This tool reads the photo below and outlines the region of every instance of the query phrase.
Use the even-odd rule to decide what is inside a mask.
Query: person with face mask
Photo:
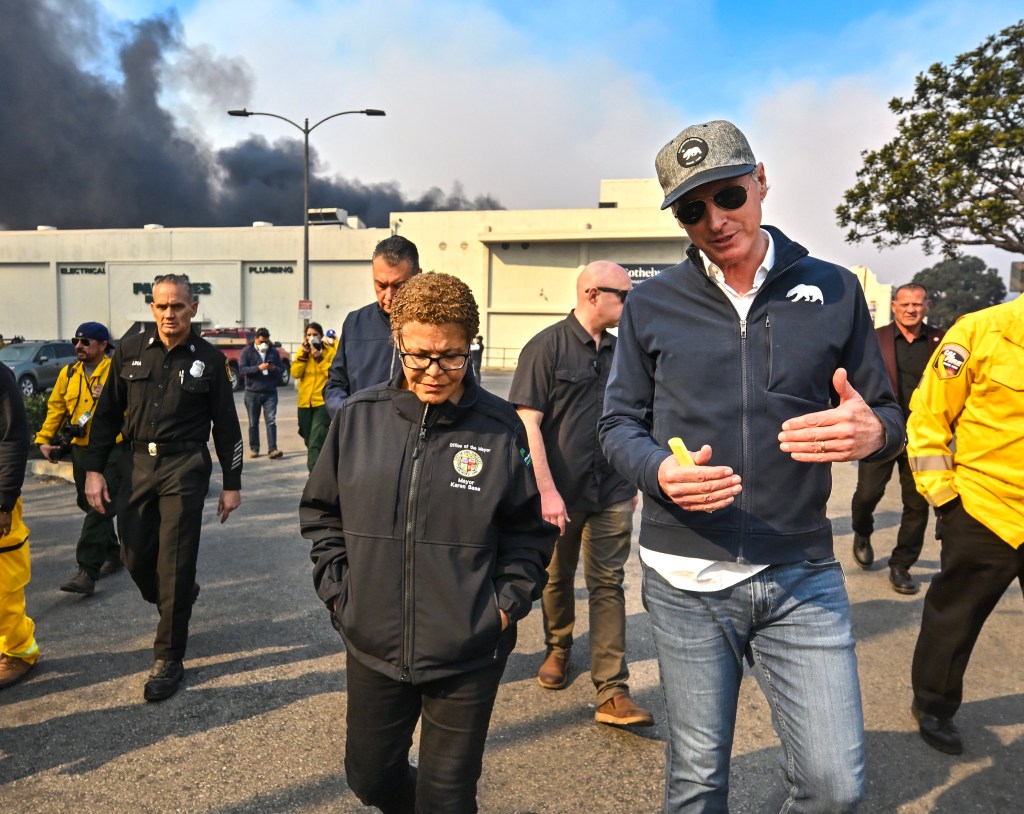
[[[311,321],[307,327],[303,343],[291,366],[291,375],[298,384],[297,415],[299,433],[307,446],[307,468],[312,472],[330,425],[330,416],[324,403],[323,390],[335,352],[333,345],[327,342],[321,324]]]
[[[256,331],[254,342],[243,350],[239,357],[239,374],[245,378],[245,404],[248,413],[250,457],[255,458],[260,454],[259,423],[261,410],[263,412],[267,435],[268,457],[275,460],[284,456],[277,448],[276,418],[278,399],[277,389],[282,379],[284,364],[276,348],[270,343],[270,332],[265,328],[260,328]]]

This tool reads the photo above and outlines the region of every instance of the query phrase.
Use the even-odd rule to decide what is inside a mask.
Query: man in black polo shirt
[[[920,588],[908,572],[920,557],[928,520],[929,504],[916,488],[906,449],[896,458],[882,462],[862,461],[858,463],[858,477],[851,508],[854,558],[862,568],[869,569],[874,561],[874,552],[870,539],[874,528],[873,513],[884,493],[896,463],[899,473],[903,510],[896,544],[889,559],[890,583],[895,591],[902,594],[916,594]],[[932,354],[942,340],[944,332],[923,323],[931,304],[924,286],[914,283],[900,285],[895,291],[892,306],[894,321],[875,330],[892,388],[898,399],[905,418],[910,416],[910,399]]]
[[[568,685],[568,668],[575,618],[574,578],[581,551],[588,594],[591,650],[591,676],[597,692],[595,720],[604,724],[648,726],[654,717],[629,697],[625,644],[624,566],[630,550],[633,511],[636,505],[636,489],[610,467],[599,446],[597,428],[616,339],[606,329],[617,326],[624,301],[633,284],[625,270],[613,263],[601,260],[587,265],[576,280],[577,305],[565,319],[539,333],[523,348],[508,399],[515,404],[526,428],[545,519],[560,528],[542,599],[547,655],[537,675],[541,687],[558,690]]]

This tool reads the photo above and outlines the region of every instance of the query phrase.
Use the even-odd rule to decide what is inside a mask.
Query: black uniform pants
[[[103,472],[113,503],[106,506],[106,514],[101,514],[90,506],[85,496],[86,471],[83,464],[87,451],[87,446],[73,445],[71,449],[73,472],[77,495],[77,504],[85,516],[76,548],[76,558],[79,567],[95,580],[99,578],[100,569],[107,560],[120,560],[118,539],[115,529],[116,505],[120,482],[120,462],[125,444],[117,444],[111,451]]]
[[[923,546],[928,520],[929,504],[917,490],[905,451],[894,460],[883,462],[860,462],[858,466],[858,478],[851,506],[851,523],[854,532],[869,538],[874,530],[873,513],[884,494],[895,463],[898,468],[903,509],[896,545],[891,554],[890,564],[909,568],[917,562]]]
[[[912,680],[915,703],[922,712],[940,717],[952,717],[961,705],[964,677],[973,648],[985,622],[1015,578],[1024,590],[1024,546],[1015,549],[967,513],[960,504],[943,515],[943,530],[940,573],[933,578],[925,598],[922,623],[912,662]]]
[[[182,659],[185,652],[192,607],[203,506],[208,490],[212,464],[208,448],[203,444],[197,451],[152,457],[142,448],[123,456],[122,485],[118,512],[124,562],[144,599],[157,605],[160,616],[154,646],[154,656],[158,659]]]

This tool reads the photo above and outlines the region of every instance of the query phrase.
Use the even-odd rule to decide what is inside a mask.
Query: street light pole
[[[309,119],[305,117],[303,125],[275,113],[250,111],[244,108],[227,111],[230,116],[240,117],[261,116],[267,116],[279,119],[286,122],[301,131],[304,137],[303,212],[303,300],[309,301],[310,297],[309,254],[309,134],[320,125],[329,120],[340,116],[352,114],[360,114],[368,116],[386,116],[385,111],[377,109],[369,109],[342,111],[327,116],[310,126]],[[303,322],[308,325],[308,318]]]

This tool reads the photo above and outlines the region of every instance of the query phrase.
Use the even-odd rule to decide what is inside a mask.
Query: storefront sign
[[[106,275],[106,270],[103,264],[91,265],[60,265],[59,270],[60,274],[65,275]]]

